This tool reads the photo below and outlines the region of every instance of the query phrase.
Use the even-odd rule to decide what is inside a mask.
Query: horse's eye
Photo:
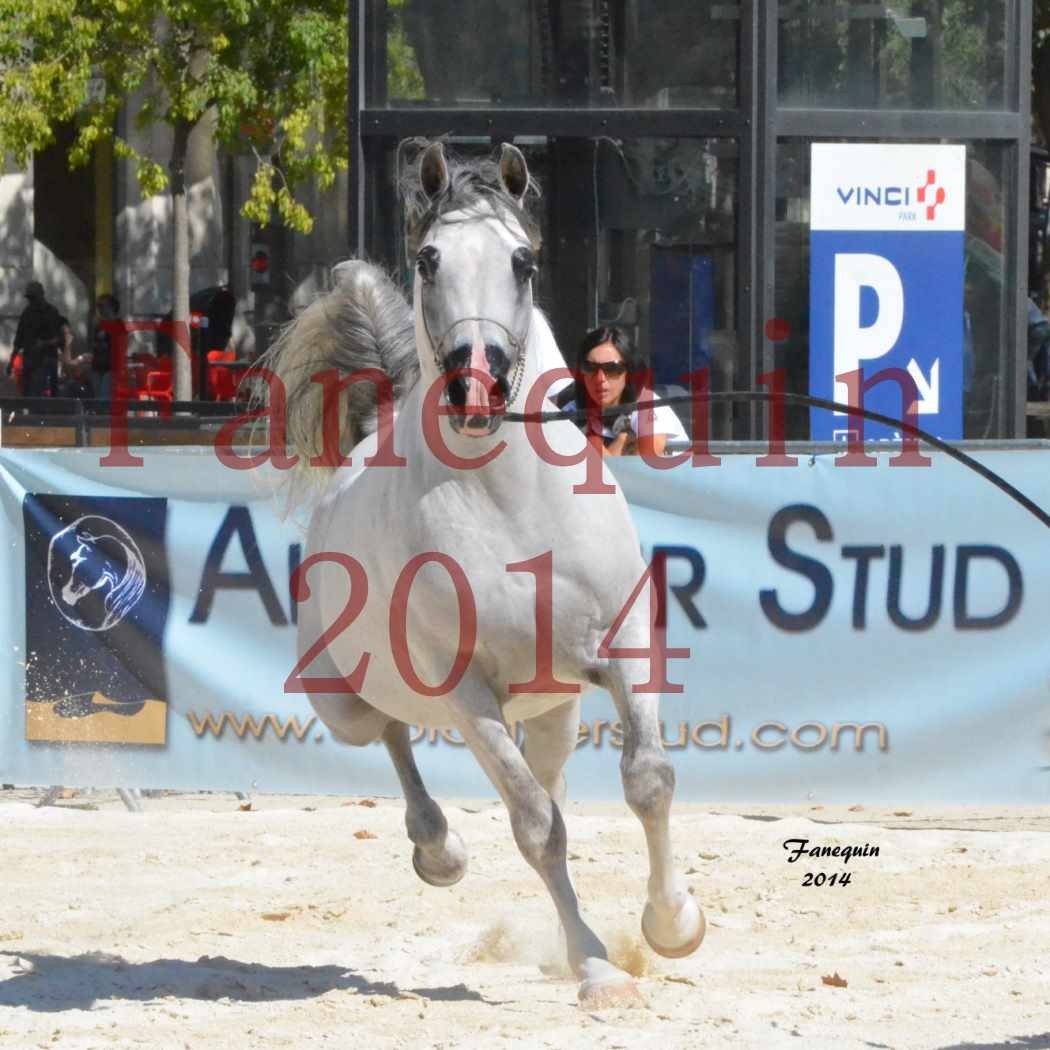
[[[535,255],[528,247],[519,247],[512,253],[512,264],[515,275],[520,283],[525,283],[534,276],[538,269]]]
[[[427,245],[422,248],[417,256],[417,271],[424,281],[429,282],[433,281],[440,263],[440,252],[434,245]]]

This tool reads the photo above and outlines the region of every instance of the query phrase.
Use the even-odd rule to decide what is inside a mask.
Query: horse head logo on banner
[[[140,601],[146,586],[146,571],[142,553],[128,532],[112,520],[89,514],[80,518],[52,537],[48,553],[48,577],[52,600],[63,617],[74,626],[86,631],[107,631],[120,623]]]

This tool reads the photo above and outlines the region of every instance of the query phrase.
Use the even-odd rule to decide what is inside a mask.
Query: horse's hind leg
[[[365,746],[381,738],[387,749],[401,783],[406,803],[406,825],[409,838],[414,844],[413,862],[416,871],[424,881],[437,886],[452,885],[461,879],[467,868],[467,851],[459,835],[449,829],[438,804],[427,794],[413,757],[408,727],[373,707],[356,694],[322,693],[311,692],[308,698],[321,720],[338,740],[354,746]],[[315,622],[318,608],[317,603],[307,603],[300,613],[299,654],[320,634]],[[310,666],[310,673],[318,677],[339,678],[341,673],[329,651],[325,649],[316,655]]]
[[[642,823],[648,847],[650,872],[646,907],[642,919],[642,931],[653,950],[666,957],[677,958],[689,955],[699,947],[705,932],[704,914],[686,888],[684,880],[674,867],[669,825],[669,816],[675,781],[673,768],[663,749],[658,716],[658,693],[632,693],[632,684],[649,681],[648,662],[626,659],[611,662],[605,673],[606,682],[615,702],[624,730],[621,772],[625,800]]]
[[[365,746],[379,739],[391,719],[354,693],[326,693],[311,691],[308,695],[309,701],[321,720],[337,740],[352,746]],[[300,658],[322,633],[318,622],[319,602],[305,602],[301,609],[298,643]],[[320,651],[311,662],[308,673],[313,677],[339,680],[343,675],[327,648]]]
[[[568,871],[566,830],[559,807],[539,782],[509,734],[494,696],[480,685],[471,694],[461,687],[453,701],[459,731],[506,805],[516,843],[526,861],[534,868],[547,886],[566,934],[569,963],[580,981],[579,998],[582,1006],[592,1008],[618,1003],[630,1005],[640,999],[632,977],[609,963],[605,947],[583,920]]]
[[[314,709],[335,738],[341,742],[353,746],[365,746],[379,739],[391,719],[355,694],[310,694],[309,699]]]
[[[527,764],[538,782],[561,809],[565,807],[566,787],[563,769],[578,742],[580,699],[576,697],[563,705],[524,722],[524,753]]]
[[[381,736],[393,763],[401,784],[406,803],[406,831],[414,845],[413,866],[422,880],[434,886],[449,886],[458,882],[466,872],[468,857],[466,847],[458,834],[450,829],[440,807],[427,793],[414,759],[407,724],[392,720]]]

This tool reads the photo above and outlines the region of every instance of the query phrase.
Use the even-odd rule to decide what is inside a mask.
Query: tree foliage
[[[425,85],[417,60],[414,48],[409,44],[403,24],[405,0],[387,0],[387,96],[400,101],[425,99],[426,95]]]
[[[190,130],[213,112],[217,141],[233,150],[253,149],[259,162],[244,215],[265,225],[275,214],[290,228],[308,233],[313,219],[295,197],[295,187],[309,179],[326,189],[346,162],[347,22],[345,0],[31,0],[0,0],[0,151],[8,151],[19,164],[53,141],[55,125],[71,121],[78,127],[70,158],[73,165],[86,163],[98,141],[113,136],[117,154],[132,161],[144,194],[157,194],[181,177],[178,154]],[[172,158],[156,158],[136,151],[131,142],[115,135],[118,114],[126,103],[140,126],[161,122],[175,131]]]

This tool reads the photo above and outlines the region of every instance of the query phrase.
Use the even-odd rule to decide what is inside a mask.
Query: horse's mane
[[[75,536],[78,545],[88,546],[105,562],[113,562],[119,565],[120,575],[124,574],[128,567],[128,558],[131,553],[120,538],[110,533],[96,533],[85,528],[77,529]]]
[[[508,193],[500,181],[498,163],[490,158],[462,158],[445,149],[450,181],[447,189],[432,201],[422,188],[418,163],[407,163],[400,185],[405,215],[405,234],[408,251],[411,257],[417,253],[431,227],[442,218],[453,213],[462,213],[466,216],[491,213],[504,221],[514,220],[528,239],[533,249],[538,252],[541,242],[539,227],[526,206]],[[539,195],[539,188],[531,176],[524,200]]]
[[[134,550],[126,550],[127,562],[123,577],[106,598],[104,603],[107,612],[123,617],[134,607],[144,593],[146,585],[146,572],[145,567]]]
[[[323,384],[314,378],[334,370],[341,379],[366,370],[375,370],[390,378],[395,405],[416,384],[420,372],[411,307],[400,288],[382,268],[362,260],[347,260],[333,269],[334,288],[310,304],[284,331],[260,363],[275,374],[283,386],[285,438],[300,458],[295,473],[309,479],[325,480],[336,464],[329,462],[319,470],[309,465],[311,459],[331,458],[334,453],[323,425]],[[339,450],[344,456],[376,427],[378,401],[377,386],[369,380],[354,381],[339,393],[338,428]],[[289,503],[299,498],[298,491],[289,492]],[[270,410],[279,409],[271,399]]]

